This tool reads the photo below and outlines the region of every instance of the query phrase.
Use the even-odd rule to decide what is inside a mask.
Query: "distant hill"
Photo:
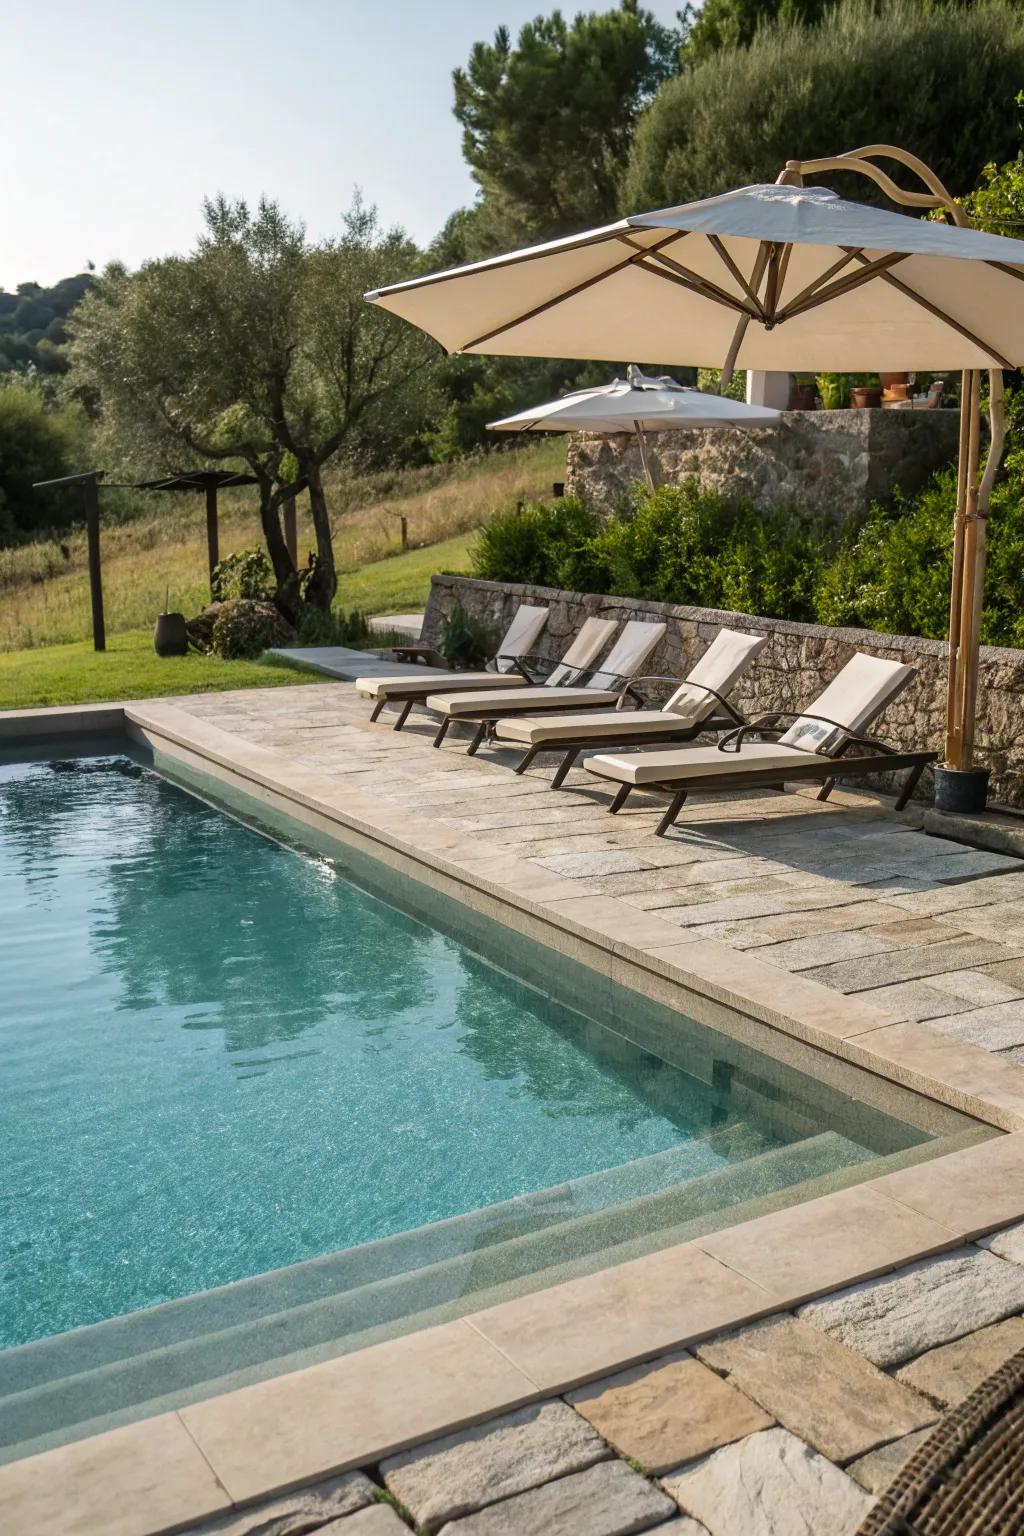
[[[0,373],[25,370],[32,366],[45,373],[60,373],[67,367],[63,350],[67,338],[65,323],[72,310],[96,280],[90,272],[64,278],[48,289],[34,282],[22,282],[12,294],[0,288]]]

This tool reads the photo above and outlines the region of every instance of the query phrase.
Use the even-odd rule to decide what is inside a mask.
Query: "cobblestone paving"
[[[806,795],[737,792],[696,798],[667,840],[652,836],[663,801],[638,792],[616,818],[606,815],[607,792],[582,770],[575,770],[557,794],[547,787],[554,759],[542,757],[521,779],[508,772],[515,755],[492,749],[471,760],[455,732],[441,751],[429,750],[434,724],[415,713],[401,734],[368,722],[369,708],[350,685],[190,697],[175,705],[225,730],[378,795],[437,825],[484,837],[489,846],[580,883],[580,894],[609,894],[680,928],[680,938],[712,938],[781,968],[874,1003],[896,1020],[922,1021],[951,1036],[1024,1063],[1024,861],[923,834],[865,798],[838,794],[825,805]]]
[[[942,1416],[1024,1343],[1024,1222],[995,1238],[919,1263],[800,1308],[746,1326],[576,1390],[390,1457],[382,1462],[195,1529],[187,1536],[284,1536],[328,1529],[335,1536],[399,1536],[410,1528],[427,1536],[614,1536],[651,1530],[674,1536],[852,1536],[877,1496]],[[998,1266],[968,1301],[946,1307],[935,1302],[945,1287],[962,1283],[979,1262]],[[977,1328],[982,1297],[987,1325]]]

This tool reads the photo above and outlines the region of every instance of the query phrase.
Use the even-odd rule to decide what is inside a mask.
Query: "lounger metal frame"
[[[926,766],[938,759],[937,751],[903,752],[876,738],[851,733],[845,725],[805,711],[774,712],[738,727],[717,744],[724,757],[740,752],[744,738],[752,732],[777,739],[786,732],[778,721],[817,720],[844,732],[844,739],[832,753],[806,753],[807,762],[795,758],[784,766],[751,763],[734,771],[695,777],[682,788],[679,779],[685,777],[685,765],[680,765],[680,777],[639,784],[621,784],[608,809],[615,815],[635,789],[660,791],[671,795],[670,803],[655,832],[663,837],[674,824],[687,798],[695,792],[758,787],[781,788],[786,781],[823,781],[817,800],[826,801],[839,779],[908,769],[894,808],[901,811],[908,802]],[[848,757],[843,755],[851,748],[861,748],[860,756]]]
[[[545,666],[552,671],[561,663],[533,654],[523,656],[498,653],[484,670],[489,670],[493,662],[493,675],[511,679],[517,670],[527,683],[535,684],[544,681],[540,669]],[[392,728],[398,732],[402,729],[413,706],[419,702],[424,702],[426,695],[420,685],[412,691],[398,686],[377,699],[370,716],[370,722],[374,724],[387,704],[396,703],[403,705]],[[498,664],[503,661],[511,662],[511,669],[506,673],[499,673]],[[531,674],[525,665],[532,661],[537,667],[537,675]],[[447,683],[439,679],[439,688],[449,687]],[[459,691],[453,683],[448,691]],[[422,679],[416,676],[416,684],[422,685]],[[467,691],[472,691],[472,684],[466,684]]]
[[[481,708],[444,718],[433,742],[434,747],[440,747],[451,725],[457,723],[478,723],[478,728],[466,749],[468,755],[475,755],[492,732],[494,724],[501,719],[549,713],[549,705],[515,707],[508,704],[487,709],[483,702],[487,693],[481,693]],[[557,699],[558,691],[563,688],[587,686],[580,681],[587,677],[609,677],[609,686],[595,689],[596,693],[617,693],[621,699],[631,694],[633,683],[639,681],[621,674],[607,673],[599,664],[590,667],[575,669],[572,674],[551,687],[551,698]],[[560,705],[567,712],[593,711],[595,707],[593,700]],[[636,708],[643,707],[644,700],[633,692]]]
[[[666,729],[633,734],[617,733],[612,737],[604,733],[582,732],[576,737],[568,736],[531,745],[513,769],[517,775],[524,774],[537,756],[544,752],[560,752],[563,756],[550,782],[550,788],[560,788],[582,751],[609,746],[642,746],[654,743],[691,741],[704,733],[720,733],[748,723],[743,715],[719,692],[705,685],[687,682],[686,686],[697,689],[716,700],[725,714],[713,714],[696,722],[686,722],[680,715],[678,725],[672,726],[672,713],[664,711]],[[642,684],[667,683],[678,689],[681,685],[680,679],[656,675],[648,675],[632,680],[623,693],[636,699],[636,708],[654,707],[637,692]]]

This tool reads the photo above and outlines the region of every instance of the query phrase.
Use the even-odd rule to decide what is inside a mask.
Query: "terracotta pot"
[[[863,386],[851,388],[851,408],[871,408],[878,407],[881,402],[882,391],[881,386]]]
[[[901,383],[897,382],[884,385],[883,392],[883,400],[902,401],[909,399],[910,384],[905,382]]]
[[[888,389],[895,385],[904,384],[909,384],[909,373],[905,371],[901,372],[880,372],[879,377],[883,389]]]

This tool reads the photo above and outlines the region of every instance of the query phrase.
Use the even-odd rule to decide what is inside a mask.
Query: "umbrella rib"
[[[792,312],[793,308],[808,298],[850,264],[859,253],[859,249],[849,248],[846,253],[810,282],[793,297],[786,306],[783,312],[785,314]]]
[[[853,251],[853,259],[862,263],[862,269],[828,286],[820,287],[801,302],[795,300],[781,311],[777,317],[780,322],[819,306],[855,290],[879,276],[886,277],[890,268],[907,259],[909,253],[891,253],[873,262],[863,255],[863,251]]]
[[[637,247],[629,257],[557,294],[526,312],[508,319],[487,333],[462,343],[455,351],[464,352],[481,345],[587,290],[596,284],[620,272],[631,265],[640,264],[642,256],[677,238],[678,232],[673,231],[670,235],[650,247]],[[627,244],[633,245],[625,236],[618,236]]]
[[[997,367],[1012,371],[1014,365],[978,336],[937,306],[887,271],[878,274],[883,280],[969,341],[984,351]],[[858,259],[866,263],[868,259],[860,255]]]
[[[654,265],[639,255],[636,259],[636,266],[649,274],[674,283],[701,297],[712,301],[750,318],[759,318],[756,311],[747,303],[743,303],[726,293],[715,285],[663,257],[658,258],[664,266]]]
[[[754,290],[744,277],[740,269],[729,253],[720,237],[712,234],[708,236],[708,241],[730,273],[742,289],[760,317],[764,318],[764,309]]]

